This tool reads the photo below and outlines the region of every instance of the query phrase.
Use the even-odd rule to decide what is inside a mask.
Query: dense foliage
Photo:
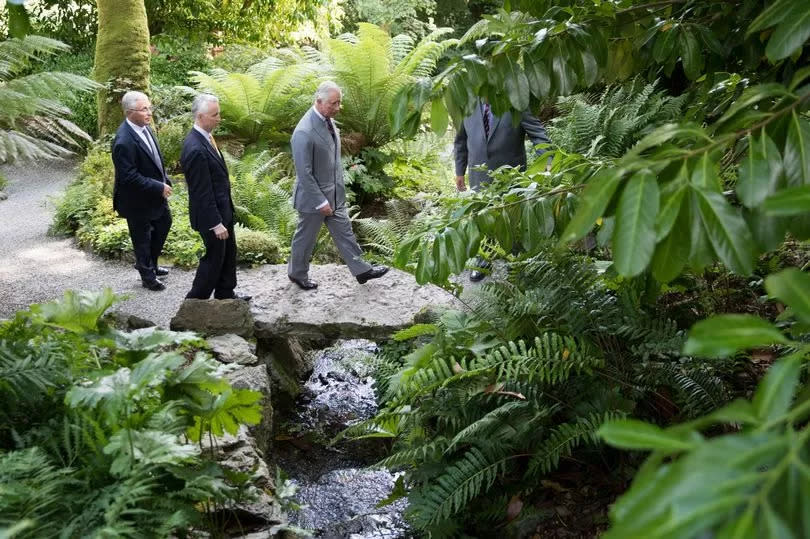
[[[15,537],[84,536],[143,537],[143,529],[158,537],[184,532],[191,526],[216,528],[213,512],[235,501],[249,499],[248,476],[227,472],[211,459],[214,449],[203,444],[209,436],[235,432],[239,425],[259,423],[261,393],[234,389],[223,379],[223,368],[206,354],[194,350],[200,346],[196,335],[148,329],[126,333],[111,328],[100,317],[116,299],[110,290],[98,294],[67,292],[62,300],[34,306],[0,325],[0,534],[11,528]]]

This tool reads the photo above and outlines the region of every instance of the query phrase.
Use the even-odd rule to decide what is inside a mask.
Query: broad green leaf
[[[567,61],[562,50],[552,58],[552,76],[554,84],[554,88],[556,91],[556,95],[565,96],[571,94],[576,86],[576,82],[577,78],[572,66]]]
[[[481,233],[476,223],[472,220],[467,220],[462,227],[462,232],[463,237],[467,238],[467,257],[469,258],[477,255],[480,246],[481,238]]]
[[[793,6],[793,14],[778,25],[771,36],[766,47],[766,54],[770,61],[774,63],[790,56],[803,47],[803,46],[810,36],[810,10],[805,2],[798,1],[794,1]]]
[[[439,136],[444,134],[448,125],[449,115],[448,117],[448,112],[441,98],[437,98],[432,101],[431,110],[431,129]]]
[[[432,242],[428,241],[424,241],[422,245],[414,275],[417,283],[424,284],[430,281],[430,277],[432,273],[432,269],[431,246]]]
[[[432,253],[432,266],[433,272],[431,276],[431,281],[441,283],[445,282],[450,272],[450,265],[446,241],[443,233],[434,238]]]
[[[488,79],[487,74],[488,69],[485,61],[475,54],[464,55],[462,59],[464,67],[466,68],[469,79],[472,84],[474,90],[479,89],[482,85],[486,83]]]
[[[405,122],[408,112],[408,104],[411,97],[410,92],[411,86],[404,86],[394,97],[390,110],[391,132],[396,133],[400,132]]]
[[[568,224],[561,237],[561,241],[566,243],[578,240],[585,236],[592,228],[597,219],[602,216],[605,209],[612,198],[622,178],[621,170],[613,168],[601,170],[590,179],[579,201],[576,213]]]
[[[531,92],[538,99],[546,97],[549,95],[551,88],[551,79],[548,66],[545,60],[535,53],[531,53],[524,55],[524,63],[527,79],[529,83]]]
[[[732,208],[721,193],[703,190],[697,190],[699,201],[699,210],[704,227],[714,249],[720,259],[729,269],[741,275],[750,275],[753,270],[754,252],[753,238],[739,211]]]
[[[599,74],[599,67],[596,59],[592,53],[588,51],[583,51],[581,55],[583,67],[583,74],[582,85],[585,87],[591,87],[596,81]]]
[[[726,423],[733,423],[759,425],[760,421],[751,402],[745,399],[739,398],[711,413],[711,417],[719,421]]]
[[[539,230],[543,237],[547,238],[551,237],[554,232],[555,224],[553,209],[552,204],[550,199],[543,197],[534,206],[534,211],[536,220],[539,226]]]
[[[778,273],[769,275],[765,280],[765,287],[769,295],[778,299],[787,305],[792,308],[797,317],[806,322],[810,323],[810,275],[796,268],[789,268]]]
[[[806,214],[810,209],[810,185],[802,185],[778,191],[777,193],[767,198],[761,206],[766,215],[773,216],[793,216]]]
[[[660,64],[663,63],[673,55],[677,41],[677,32],[674,26],[662,26],[662,30],[657,34],[655,42],[653,46],[653,57],[656,62]]]
[[[686,206],[689,213],[690,235],[690,244],[689,263],[692,267],[697,269],[702,268],[714,262],[715,258],[715,254],[710,241],[700,213],[700,198],[695,189],[690,189],[689,198],[689,202]]]
[[[779,417],[787,412],[793,399],[799,380],[802,363],[800,355],[795,355],[782,359],[771,366],[758,386],[753,399],[753,404],[757,414],[763,421],[769,421]]]
[[[660,212],[656,219],[656,232],[657,240],[660,241],[669,234],[680,212],[684,197],[688,190],[686,183],[686,179],[688,172],[685,162],[680,170],[676,179],[670,182],[661,192]]]
[[[765,83],[746,88],[741,95],[719,120],[718,123],[722,123],[729,120],[741,111],[750,109],[751,106],[763,100],[786,96],[787,90],[782,84],[776,83]]]
[[[672,452],[677,452],[691,449],[696,446],[693,440],[688,439],[686,435],[665,430],[655,425],[632,419],[625,419],[605,423],[598,431],[598,435],[609,444],[623,449],[642,450],[658,450]]]
[[[459,273],[464,270],[467,259],[466,247],[465,240],[457,229],[449,228],[446,232],[446,240],[448,243],[447,250],[454,262],[455,268],[453,273]]]
[[[810,185],[810,122],[801,118],[794,110],[790,119],[783,160],[785,172],[789,186]]]
[[[704,65],[703,55],[697,38],[692,31],[681,27],[680,46],[681,56],[685,73],[690,80],[696,80],[702,74]]]
[[[770,27],[779,24],[791,16],[793,7],[797,2],[794,0],[775,0],[768,5],[754,20],[748,28],[746,35],[749,36],[754,33]]]
[[[646,169],[635,174],[627,183],[620,197],[616,215],[616,226],[613,239],[614,263],[617,271],[624,276],[636,276],[644,270],[652,258],[656,240],[655,223],[659,205],[659,190],[655,175]]]
[[[500,244],[506,252],[510,252],[512,248],[514,237],[512,220],[508,211],[503,211],[497,212],[494,233],[495,238]]]
[[[105,311],[114,303],[122,298],[114,294],[111,288],[107,287],[102,292],[95,292],[66,290],[62,298],[50,302],[32,306],[31,310],[47,325],[61,328],[65,330],[81,334],[97,330],[99,320]]]
[[[722,192],[722,184],[717,169],[717,162],[713,159],[709,152],[706,152],[698,159],[691,176],[691,182],[693,186],[718,193]]]
[[[626,154],[629,160],[633,160],[644,151],[651,148],[656,148],[677,137],[691,138],[698,140],[708,138],[704,130],[699,126],[693,123],[669,123],[659,127],[643,138]]]
[[[730,314],[711,317],[695,324],[691,329],[683,351],[684,355],[692,355],[704,357],[727,357],[739,351],[775,344],[785,344],[789,342],[781,332],[768,322],[757,317],[749,315]]]
[[[676,222],[668,236],[656,246],[651,266],[654,278],[663,283],[669,282],[680,274],[687,261],[690,251],[690,213],[685,206],[678,213]]]
[[[776,145],[764,131],[760,137],[748,136],[749,148],[747,154],[739,170],[739,177],[736,187],[736,192],[739,199],[746,207],[753,208],[762,203],[768,195],[772,193],[782,172],[782,160]]]
[[[529,83],[525,73],[517,62],[510,55],[504,54],[493,58],[493,66],[500,76],[504,83],[507,95],[512,106],[518,111],[523,111],[527,109],[529,105],[530,96]]]
[[[743,215],[751,231],[759,251],[764,252],[770,251],[778,248],[784,241],[788,226],[788,222],[787,218],[770,216],[764,213],[762,207],[754,210],[744,210]]]

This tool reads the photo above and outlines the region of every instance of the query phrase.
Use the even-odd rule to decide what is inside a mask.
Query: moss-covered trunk
[[[150,52],[149,33],[144,0],[97,0],[98,22],[98,32],[95,56],[94,79],[110,87],[99,92],[97,100],[99,135],[113,132],[124,118],[120,106],[120,98],[127,90],[137,90],[145,92],[148,88],[150,69]]]

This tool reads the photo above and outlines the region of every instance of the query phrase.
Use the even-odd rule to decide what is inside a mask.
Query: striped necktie
[[[485,133],[486,138],[489,138],[490,134],[490,115],[491,117],[490,107],[489,103],[484,103],[483,108],[483,122]]]

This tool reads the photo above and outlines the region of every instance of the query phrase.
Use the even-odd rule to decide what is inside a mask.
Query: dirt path
[[[151,292],[142,287],[137,272],[127,263],[120,261],[108,261],[77,248],[73,240],[48,236],[47,231],[53,216],[55,197],[60,196],[76,172],[76,161],[53,161],[3,166],[0,170],[10,181],[6,189],[9,199],[0,202],[0,310],[0,318],[5,318],[33,303],[45,302],[61,296],[66,289],[100,290],[108,286],[118,294],[129,295],[130,299],[115,305],[113,310],[135,315],[152,321],[163,327],[168,327],[169,321],[176,312],[193,279],[193,272],[174,269],[166,279],[167,289],[162,292]]]

